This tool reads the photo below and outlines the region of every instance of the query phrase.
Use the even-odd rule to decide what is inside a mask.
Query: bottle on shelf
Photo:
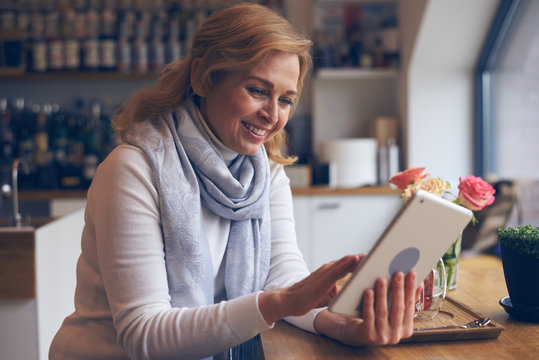
[[[28,171],[20,173],[18,178],[19,188],[31,188],[35,187],[35,181],[36,167],[34,159],[35,152],[34,137],[36,121],[36,116],[40,109],[39,105],[26,99],[21,98],[16,101],[21,109],[15,122],[19,125],[16,132],[17,142],[17,157],[23,159]]]
[[[90,184],[97,170],[100,159],[99,153],[102,145],[101,112],[101,106],[97,101],[91,105],[91,116],[87,119],[84,130],[84,156],[82,168],[82,173],[81,177],[83,182],[83,187],[88,187]]]
[[[75,0],[74,3],[75,14],[74,31],[74,35],[78,43],[79,49],[78,54],[79,70],[83,69],[84,63],[83,59],[85,52],[85,43],[87,32],[87,0]]]
[[[64,69],[67,71],[76,71],[80,69],[80,51],[81,53],[80,42],[84,36],[79,36],[77,22],[78,18],[76,9],[72,7],[67,7],[63,14],[62,29],[62,33],[64,40]]]
[[[9,108],[7,99],[3,98],[0,101],[0,165],[5,166],[9,166],[12,162],[14,158],[15,138],[12,129],[10,109]]]
[[[48,71],[60,71],[64,69],[64,43],[63,39],[60,35],[60,15],[58,9],[51,7],[45,11],[45,37],[47,42],[48,56]]]
[[[49,130],[52,111],[52,105],[48,103],[45,103],[37,114],[36,123],[36,131],[34,135],[35,153],[35,161],[37,173],[36,176],[36,183],[47,189],[57,188],[55,182],[57,177],[55,171],[53,160],[53,155],[50,144]]]
[[[147,73],[149,68],[148,61],[148,45],[146,41],[145,28],[143,20],[139,19],[136,23],[136,31],[135,40],[133,46],[133,58],[132,62],[133,66],[133,71],[139,74],[143,74]]]
[[[135,24],[136,18],[136,14],[132,8],[132,0],[121,0],[120,9],[118,19],[118,35],[117,58],[117,68],[120,73],[130,73],[132,70],[132,44]]]
[[[68,139],[67,150],[67,157],[65,167],[63,167],[60,178],[60,186],[63,188],[82,188],[83,184],[81,173],[84,157],[84,128],[86,120],[86,116],[84,108],[85,105],[83,100],[80,99],[76,101],[76,109],[66,115],[66,130]]]
[[[85,12],[86,16],[85,25],[86,23],[85,39],[83,43],[82,60],[82,68],[87,71],[95,71],[99,69],[100,59],[99,40],[98,40],[100,24],[100,19],[98,11],[98,5],[96,0],[90,0]]]
[[[161,71],[165,64],[165,46],[163,42],[162,27],[162,22],[160,17],[157,15],[155,15],[152,24],[152,38],[149,49],[150,63],[149,70],[152,72],[157,72]]]
[[[117,47],[118,43],[117,34],[117,15],[116,10],[113,6],[113,2],[110,0],[105,0],[101,16],[101,32],[99,38],[100,60],[100,70],[105,71],[114,71],[117,67]]]
[[[57,185],[60,186],[60,180],[65,171],[64,170],[67,165],[68,139],[65,117],[65,113],[60,108],[59,104],[53,104],[53,107],[50,130],[50,141],[53,151],[53,160],[57,175]]]
[[[165,46],[165,62],[168,63],[175,61],[180,60],[182,55],[182,47],[180,41],[180,8],[178,4],[174,2],[169,9],[168,16],[168,31],[167,40]]]
[[[42,11],[38,10],[34,10],[31,15],[30,34],[29,59],[28,63],[29,65],[30,71],[39,73],[48,71],[48,50],[44,35],[44,15]]]
[[[0,6],[0,68],[8,69],[10,73],[14,73],[23,72],[26,66],[26,58],[25,49],[27,41],[27,36],[28,16],[26,12],[20,12],[20,4],[13,2],[6,2]]]

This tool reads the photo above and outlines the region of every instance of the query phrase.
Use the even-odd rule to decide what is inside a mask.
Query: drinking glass
[[[419,319],[432,319],[437,315],[441,308],[446,295],[447,287],[446,273],[444,264],[442,259],[440,258],[435,266],[431,270],[424,280],[423,283],[423,288],[418,301],[416,304],[416,310],[415,317]]]

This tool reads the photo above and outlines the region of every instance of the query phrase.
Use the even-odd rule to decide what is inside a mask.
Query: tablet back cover
[[[419,191],[400,209],[369,253],[358,266],[346,284],[329,306],[329,311],[356,317],[360,316],[360,306],[363,293],[367,288],[373,288],[377,279],[383,277],[389,280],[396,271],[402,271],[406,274],[412,269],[416,271],[418,282],[422,281],[438,260],[451,245],[471,219],[473,214],[470,210],[424,191]]]

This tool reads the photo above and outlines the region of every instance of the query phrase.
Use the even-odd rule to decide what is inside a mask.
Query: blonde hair
[[[211,15],[195,34],[190,50],[185,59],[168,64],[161,74],[154,87],[138,90],[113,119],[113,126],[120,138],[132,122],[154,118],[172,111],[194,96],[190,80],[193,59],[201,59],[196,74],[201,85],[211,86],[224,71],[243,71],[253,68],[273,52],[280,51],[296,54],[299,60],[300,74],[297,85],[298,97],[290,113],[291,118],[302,89],[305,76],[312,66],[312,59],[310,53],[312,42],[294,28],[288,21],[271,9],[260,5],[246,3],[227,8]],[[264,144],[270,159],[281,164],[292,164],[296,159],[282,155],[281,149],[287,140],[285,130],[283,129]]]

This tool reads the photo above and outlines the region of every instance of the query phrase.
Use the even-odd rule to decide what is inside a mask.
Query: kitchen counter
[[[312,186],[308,187],[292,187],[292,195],[400,195],[401,190],[392,188],[388,186],[365,186],[353,188],[331,188],[327,186]]]
[[[292,187],[292,191],[293,195],[399,195],[402,191],[386,186],[367,186],[352,188],[331,188],[328,186],[309,186],[307,187]],[[62,199],[85,199],[87,190],[82,189],[78,189],[76,190],[21,190],[19,196],[19,200],[39,200]]]

